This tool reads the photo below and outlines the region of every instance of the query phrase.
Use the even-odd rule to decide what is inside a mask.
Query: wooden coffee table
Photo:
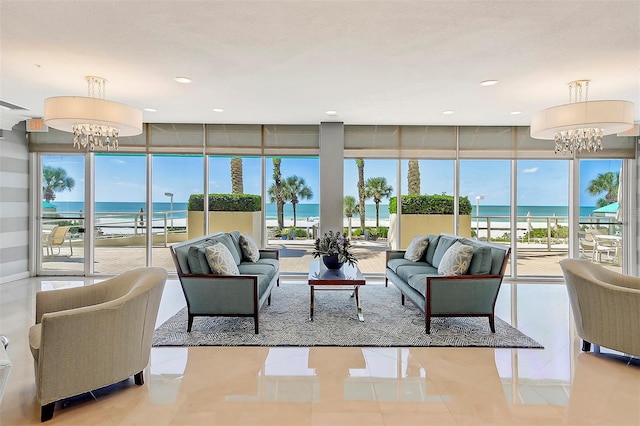
[[[351,266],[346,262],[340,270],[328,270],[322,262],[323,261],[315,260],[311,262],[308,278],[308,283],[310,287],[310,313],[309,320],[313,322],[314,306],[314,294],[315,290],[347,290],[353,292],[351,296],[355,297],[358,319],[364,322],[364,318],[360,302],[359,293],[359,287],[366,284],[365,278],[356,265]]]

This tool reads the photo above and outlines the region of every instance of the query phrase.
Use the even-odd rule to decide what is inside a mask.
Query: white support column
[[[320,154],[319,165],[320,173],[320,188],[319,201],[320,227],[319,231],[320,235],[331,230],[336,231],[343,231],[343,192],[344,170],[344,124],[340,122],[321,122],[319,136]]]

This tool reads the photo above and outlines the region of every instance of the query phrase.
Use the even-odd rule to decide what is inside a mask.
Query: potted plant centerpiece
[[[348,263],[353,266],[357,263],[357,259],[352,250],[350,242],[345,233],[329,231],[315,241],[315,248],[312,254],[314,258],[322,257],[323,262],[328,269],[340,269],[344,263]]]

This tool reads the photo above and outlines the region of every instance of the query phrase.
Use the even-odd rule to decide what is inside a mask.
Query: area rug
[[[265,305],[260,312],[260,333],[255,335],[253,317],[195,317],[191,333],[186,332],[187,312],[185,307],[159,327],[154,333],[153,346],[303,346],[416,347],[440,346],[445,347],[544,348],[540,344],[499,318],[495,318],[496,334],[490,332],[488,318],[459,317],[433,318],[431,322],[431,334],[427,335],[424,330],[424,316],[411,302],[401,305],[399,290],[392,286],[386,287],[379,284],[366,285],[360,288],[360,296],[365,322],[360,322],[357,317],[355,302],[349,291],[315,291],[314,321],[309,321],[309,287],[304,283],[294,284],[282,284],[272,290],[272,305]]]

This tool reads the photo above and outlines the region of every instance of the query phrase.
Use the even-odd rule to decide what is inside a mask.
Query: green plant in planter
[[[261,211],[261,196],[252,194],[209,194],[208,198],[209,206],[209,211],[231,211],[248,212]],[[187,208],[190,211],[204,211],[204,194],[192,194],[189,198]]]
[[[454,214],[454,197],[445,194],[439,195],[436,194],[432,195],[402,195],[402,214],[441,214],[450,215]],[[471,201],[465,196],[459,198],[459,215],[470,215],[472,210]],[[390,198],[389,207],[390,214],[396,214],[398,209],[396,196]]]

